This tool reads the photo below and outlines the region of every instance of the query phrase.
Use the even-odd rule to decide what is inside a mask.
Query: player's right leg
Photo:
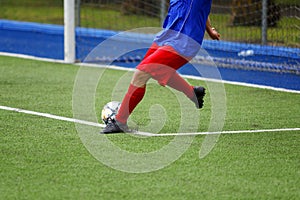
[[[196,107],[200,109],[201,107],[202,109],[204,101],[203,99],[205,95],[205,88],[200,86],[192,86],[184,79],[177,73],[175,73],[169,80],[167,84],[169,86],[177,90],[182,92],[190,99],[194,102]]]
[[[167,85],[177,90],[182,92],[190,99],[194,102],[197,108],[203,108],[203,100],[205,93],[205,89],[202,87],[195,87],[191,85],[176,72],[176,71],[191,59],[180,55],[173,47],[169,46],[164,46],[159,48],[152,54],[140,63],[140,64],[137,68],[143,72],[147,72],[147,74],[150,74],[153,79],[157,80],[159,84],[163,86]]]

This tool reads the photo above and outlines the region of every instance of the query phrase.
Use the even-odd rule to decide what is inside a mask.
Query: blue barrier
[[[205,40],[202,46],[209,54],[217,65],[224,80],[228,80],[242,82],[258,84],[291,89],[300,90],[300,48],[273,47],[222,41],[217,41]],[[0,20],[0,51],[5,52],[23,54],[46,58],[59,59],[64,59],[63,40],[63,26],[25,22],[21,22],[6,20]],[[154,36],[146,34],[142,35],[133,33],[127,34],[119,34],[118,32],[105,30],[81,28],[76,28],[76,58],[81,61],[99,44],[105,40],[118,34],[118,48],[122,48],[122,45],[134,44],[137,38],[148,45],[150,45]],[[135,67],[142,58],[147,49],[140,49],[134,52],[131,52],[119,58],[104,58],[104,62],[113,62],[116,64],[132,68]],[[183,74],[194,75],[188,66],[184,66],[179,72]],[[246,50],[251,50],[253,54],[248,56],[240,56],[240,53]],[[101,62],[101,60],[96,60],[96,62]]]

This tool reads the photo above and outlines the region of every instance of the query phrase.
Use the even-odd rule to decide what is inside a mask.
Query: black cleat
[[[133,132],[128,128],[127,124],[123,124],[119,122],[114,119],[110,120],[108,121],[110,122],[108,122],[106,127],[99,133],[103,134],[118,133]]]
[[[204,100],[203,99],[205,95],[205,88],[198,86],[199,87],[194,87],[194,90],[195,96],[193,100],[193,101],[198,109],[202,108],[204,103]]]

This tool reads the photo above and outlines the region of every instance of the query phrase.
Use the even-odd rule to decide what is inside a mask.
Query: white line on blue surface
[[[282,92],[293,93],[300,94],[300,90],[294,90],[290,89],[280,88],[270,86],[254,84],[246,83],[242,82],[230,81],[216,79],[206,78],[195,76],[186,75],[182,75],[182,77],[191,79],[198,80],[213,82],[226,84],[242,86],[249,87],[264,89],[265,89]],[[0,55],[4,56],[8,56],[21,58],[28,59],[43,61],[48,62],[61,63],[65,63],[63,60],[55,59],[44,58],[27,55],[21,54],[8,53],[4,52],[0,52]],[[106,68],[117,70],[129,71],[133,71],[136,69],[117,66],[109,65],[110,66],[105,65],[95,64],[80,63],[74,65],[87,67]]]

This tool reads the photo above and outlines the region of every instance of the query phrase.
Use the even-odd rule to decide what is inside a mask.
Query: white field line
[[[140,132],[138,131],[131,134],[138,135],[152,137],[176,136],[192,136],[201,135],[222,134],[230,134],[251,133],[255,133],[274,132],[295,131],[300,131],[300,128],[286,128],[282,129],[272,129],[252,130],[248,130],[230,131],[210,132],[204,132],[184,133],[171,133],[157,134],[145,132]],[[0,106],[1,111],[2,110],[11,111],[15,112],[28,114],[43,117],[54,119],[62,121],[66,121],[80,124],[104,128],[105,126],[104,124],[100,124],[98,123],[81,120],[70,118],[44,113],[32,111],[4,106]]]
[[[277,132],[294,131],[300,131],[300,128],[286,128],[282,129],[271,129],[253,130],[247,130],[229,131],[209,132],[203,132],[185,133],[172,133],[154,134],[150,133],[139,132],[139,135],[150,136],[191,136],[202,135],[206,135],[229,134],[233,134],[250,133],[258,133],[273,132]]]
[[[217,83],[234,85],[248,87],[256,88],[265,89],[282,92],[293,93],[300,94],[300,90],[294,90],[282,88],[278,88],[270,86],[254,84],[239,82],[233,81],[229,81],[217,79],[208,78],[196,76],[188,75],[182,75],[182,77],[189,79],[205,81],[211,82],[215,82]],[[80,64],[75,64],[77,65],[86,67],[103,68],[107,68],[116,70],[129,71],[133,71],[136,69],[110,65],[109,66],[97,64],[82,63],[78,63]]]
[[[0,55],[3,56],[7,56],[20,58],[33,60],[42,61],[48,62],[61,63],[67,63],[64,60],[54,59],[39,57],[29,55],[21,54],[12,53],[4,52],[0,52]]]
[[[282,88],[278,88],[269,86],[254,84],[245,83],[241,82],[230,81],[215,79],[199,77],[197,76],[183,75],[184,78],[188,78],[190,79],[206,81],[220,83],[240,86],[257,88],[283,92],[300,94],[300,90],[294,90]],[[65,63],[64,61],[63,60],[53,59],[44,58],[32,56],[21,54],[8,53],[4,52],[0,52],[0,55],[4,56],[8,56],[34,60],[50,62],[59,63]],[[109,65],[110,66],[105,65],[95,64],[82,63],[78,63],[74,65],[87,67],[106,68],[117,70],[129,71],[133,71],[136,69],[117,66]],[[70,63],[66,63],[67,65],[68,64]]]
[[[49,118],[58,120],[63,121],[73,122],[75,123],[82,124],[86,125],[99,127],[104,128],[105,126],[105,125],[97,123],[85,121],[84,120],[80,120],[71,118],[63,117],[46,113],[44,113],[32,111],[16,108],[9,107],[5,106],[0,106],[0,109],[3,110],[11,111],[28,114],[31,115],[39,116]]]

